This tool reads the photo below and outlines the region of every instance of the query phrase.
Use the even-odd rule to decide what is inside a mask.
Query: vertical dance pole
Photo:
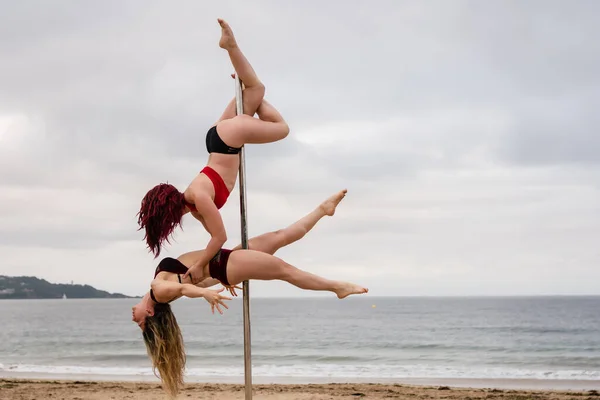
[[[252,378],[251,349],[250,326],[249,281],[243,281],[243,312],[244,334],[244,356],[245,396],[245,400],[252,400]],[[240,153],[239,180],[241,220],[241,244],[243,249],[248,249],[247,213],[245,171],[245,146],[242,146]],[[236,73],[235,85],[236,99],[236,111],[237,115],[243,115],[242,83]]]

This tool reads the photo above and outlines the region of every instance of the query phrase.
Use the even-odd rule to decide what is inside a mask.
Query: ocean
[[[600,387],[600,297],[541,297],[421,298],[359,296],[342,300],[334,298],[274,299],[259,298],[251,300],[252,370],[254,382],[305,383],[316,382],[395,382],[461,380],[538,380],[550,388],[557,382],[566,381],[594,388]],[[131,320],[131,309],[137,299],[69,299],[65,300],[0,300],[0,377],[9,377],[141,380],[155,380],[138,327]],[[241,297],[231,302],[223,315],[211,314],[209,305],[202,299],[183,299],[172,304],[182,329],[187,350],[187,381],[243,382],[244,369],[242,304]]]

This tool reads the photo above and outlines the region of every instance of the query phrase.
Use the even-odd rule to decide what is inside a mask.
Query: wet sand
[[[317,400],[360,399],[435,399],[458,400],[492,399],[513,400],[567,400],[600,399],[600,391],[590,390],[555,391],[543,390],[522,390],[479,388],[459,388],[448,386],[420,386],[393,384],[378,384],[360,383],[356,384],[255,384],[253,388],[253,399],[309,400]],[[70,400],[149,400],[168,399],[159,384],[144,382],[65,381],[48,380],[0,379],[0,400],[35,400],[47,399]],[[189,383],[177,398],[182,399],[219,399],[223,400],[244,399],[244,386],[236,384]]]

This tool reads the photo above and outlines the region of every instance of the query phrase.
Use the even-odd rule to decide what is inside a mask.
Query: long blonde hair
[[[154,374],[160,378],[164,389],[171,398],[175,398],[182,388],[184,383],[183,379],[186,360],[186,357],[182,334],[174,315],[169,304],[156,304],[154,310],[154,315],[146,318],[143,334],[143,338],[147,349],[147,352],[152,361]]]

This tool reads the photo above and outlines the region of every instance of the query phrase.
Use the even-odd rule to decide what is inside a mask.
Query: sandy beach
[[[458,388],[446,386],[419,386],[392,384],[363,384],[302,384],[280,385],[276,384],[254,385],[253,398],[257,399],[308,400],[331,400],[355,398],[378,399],[444,399],[448,400],[485,399],[520,400],[538,399],[543,400],[600,399],[599,392],[594,390],[578,391],[533,391],[484,388],[480,389]],[[46,380],[0,379],[0,400],[24,400],[47,399],[74,400],[142,400],[161,400],[167,398],[159,385],[154,383],[128,382],[68,381]],[[188,384],[178,398],[231,400],[244,398],[244,385],[202,383],[204,384]]]

